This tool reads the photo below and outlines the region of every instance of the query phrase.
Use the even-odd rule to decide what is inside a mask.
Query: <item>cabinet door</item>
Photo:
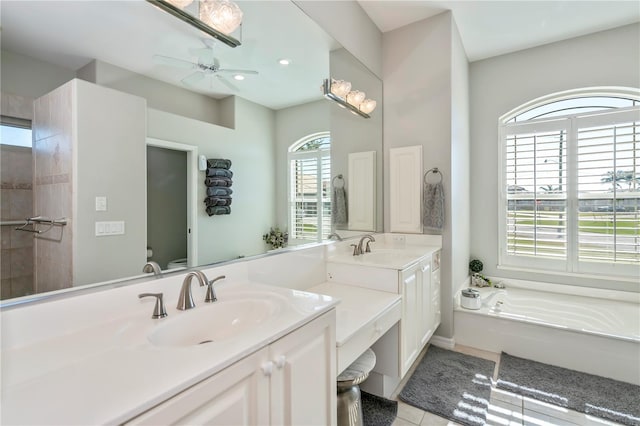
[[[332,310],[312,322],[280,339],[271,345],[269,357],[274,364],[274,369],[271,379],[271,425],[335,425],[337,421],[336,416],[336,375],[335,310]]]
[[[433,317],[434,310],[432,306],[431,277],[431,260],[429,256],[421,261],[419,270],[420,280],[420,285],[419,289],[420,297],[419,315],[420,314],[419,350],[421,350],[427,343],[434,331],[433,326],[434,326]]]
[[[402,377],[408,371],[419,352],[419,337],[418,339],[420,317],[419,314],[419,307],[421,303],[419,289],[419,275],[420,265],[416,264],[400,272],[403,300],[403,308],[401,324],[401,354],[400,359]]]
[[[206,424],[217,425],[265,425],[269,423],[269,377],[263,372],[262,367],[268,364],[268,349],[265,348],[236,363],[217,374],[193,386],[174,397],[137,417],[128,423],[132,425]]]

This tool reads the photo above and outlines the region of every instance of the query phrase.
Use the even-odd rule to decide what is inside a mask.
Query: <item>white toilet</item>
[[[180,258],[182,259],[177,259],[173,260],[168,263],[167,268],[168,270],[180,268],[185,268],[187,267],[188,259],[186,258]]]

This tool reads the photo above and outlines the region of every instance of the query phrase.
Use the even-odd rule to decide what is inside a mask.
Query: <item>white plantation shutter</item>
[[[582,261],[640,265],[640,220],[639,216],[640,184],[640,117],[637,110],[615,112],[577,118],[577,188],[580,219],[578,226],[578,259]]]
[[[320,241],[327,238],[331,230],[331,203],[330,184],[331,180],[330,153],[330,141],[328,136],[319,137],[315,137],[293,145],[294,151],[289,154],[290,171],[289,196],[290,239],[300,240]]]
[[[501,157],[502,169],[500,223],[500,261],[501,265],[580,273],[590,273],[629,276],[639,276],[640,266],[640,107],[630,107],[566,117],[558,117],[503,124],[500,129],[503,146]]]

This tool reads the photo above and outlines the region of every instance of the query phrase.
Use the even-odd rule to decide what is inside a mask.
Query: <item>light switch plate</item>
[[[95,210],[98,211],[107,211],[107,197],[105,196],[96,196],[95,199]]]
[[[125,221],[101,221],[99,222],[95,222],[95,236],[104,236],[125,235]]]

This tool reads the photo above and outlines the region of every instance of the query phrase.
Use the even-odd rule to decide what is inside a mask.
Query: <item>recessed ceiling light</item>
[[[285,66],[290,64],[292,62],[288,59],[284,58],[278,61],[279,63],[280,64]]]
[[[246,78],[242,75],[238,74],[233,76],[234,79],[240,81],[240,80],[244,80]]]

